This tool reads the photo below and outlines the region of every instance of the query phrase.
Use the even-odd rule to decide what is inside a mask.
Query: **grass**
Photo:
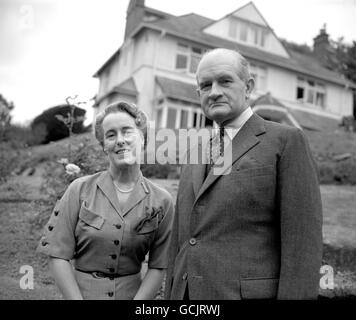
[[[68,144],[72,143],[72,153],[73,161],[80,166],[85,174],[99,170],[106,166],[106,160],[99,145],[91,134],[85,134],[46,145],[34,147],[17,152],[17,162],[19,175],[10,177],[8,181],[0,186],[0,254],[0,299],[56,299],[61,298],[47,270],[46,259],[34,253],[41,234],[41,229],[51,211],[53,205],[52,200],[47,194],[48,188],[40,189],[44,178],[52,175],[54,180],[63,181],[57,176],[63,172],[56,160],[68,157]],[[356,186],[321,185],[321,189],[324,213],[323,233],[324,239],[324,263],[333,266],[335,274],[335,290],[321,290],[320,296],[330,298],[356,297],[356,218]],[[309,133],[310,144],[317,155],[323,155],[325,161],[331,161],[334,155],[348,151],[353,155],[356,149],[355,134],[326,135],[325,139],[318,133]],[[21,265],[30,265],[34,267],[35,273],[35,290],[24,291],[19,288],[19,280],[22,275],[18,273]],[[168,179],[159,180],[152,179],[167,189],[175,199],[178,186],[178,180]],[[20,174],[31,168],[36,169],[32,176]]]

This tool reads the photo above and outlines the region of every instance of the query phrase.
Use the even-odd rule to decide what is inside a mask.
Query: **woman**
[[[124,102],[120,102],[109,105],[96,119],[95,134],[109,160],[109,167],[107,171],[76,179],[67,189],[61,200],[57,203],[46,227],[46,231],[37,250],[50,256],[50,269],[61,292],[66,299],[153,299],[161,286],[167,264],[167,253],[173,218],[173,202],[169,193],[143,177],[140,168],[140,157],[146,141],[146,131],[147,117],[133,105]],[[142,281],[140,270],[145,257],[149,251],[148,270]]]

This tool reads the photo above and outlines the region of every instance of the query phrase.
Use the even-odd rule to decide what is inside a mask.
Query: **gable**
[[[259,49],[273,54],[289,58],[289,54],[265,20],[252,2],[204,28],[203,32],[211,35],[232,41],[238,44],[241,44]]]

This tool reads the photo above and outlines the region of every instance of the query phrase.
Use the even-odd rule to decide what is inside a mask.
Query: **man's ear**
[[[247,81],[246,86],[246,100],[248,100],[249,99],[252,92],[255,86],[255,82],[253,78],[252,77]]]

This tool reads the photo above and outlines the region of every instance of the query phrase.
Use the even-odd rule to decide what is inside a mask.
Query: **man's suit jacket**
[[[322,253],[322,216],[321,201],[317,170],[307,142],[301,130],[267,121],[254,114],[241,129],[232,141],[232,163],[231,172],[226,175],[214,175],[211,171],[204,181],[205,164],[187,165],[182,171],[177,201],[166,284],[166,299],[182,299],[187,285],[190,299],[262,299],[267,298],[290,299],[312,299],[317,297]]]

